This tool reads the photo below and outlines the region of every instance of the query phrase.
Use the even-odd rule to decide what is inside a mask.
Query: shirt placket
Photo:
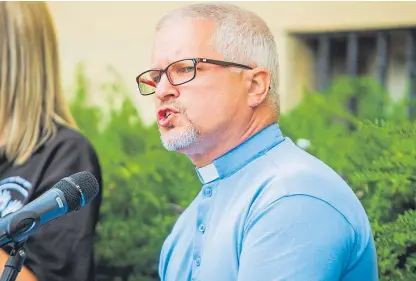
[[[200,269],[203,262],[204,246],[205,236],[209,230],[209,220],[214,193],[214,189],[217,183],[213,182],[207,184],[203,186],[201,194],[202,198],[198,206],[197,215],[196,226],[195,224],[196,229],[194,233],[193,261],[192,270],[192,281],[200,281]]]

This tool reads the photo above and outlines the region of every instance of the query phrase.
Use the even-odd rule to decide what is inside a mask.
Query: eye
[[[161,78],[161,76],[160,75],[156,75],[152,77],[151,76],[151,80],[156,84],[158,84],[160,82]]]
[[[177,69],[177,73],[185,73],[194,72],[194,68],[195,69],[193,66],[187,66],[189,67],[184,67]]]

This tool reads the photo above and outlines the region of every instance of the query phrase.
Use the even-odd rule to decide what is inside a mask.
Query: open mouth
[[[159,110],[157,116],[158,118],[158,122],[160,126],[166,127],[170,126],[171,119],[175,116],[174,115],[178,113],[178,111],[177,111],[172,108],[163,108]]]

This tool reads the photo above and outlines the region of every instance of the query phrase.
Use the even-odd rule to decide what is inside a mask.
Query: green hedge
[[[294,140],[307,139],[311,145],[305,149],[330,165],[349,182],[367,210],[376,240],[381,280],[416,280],[416,235],[415,195],[416,187],[416,125],[406,116],[405,103],[397,104],[393,103],[386,92],[371,79],[365,78],[353,80],[344,78],[335,82],[329,90],[322,93],[307,93],[303,101],[289,113],[283,116],[279,122],[284,133]],[[77,75],[76,97],[71,104],[71,109],[80,127],[97,149],[104,173],[104,197],[96,247],[98,280],[114,281],[118,280],[141,281],[158,280],[157,269],[161,245],[181,210],[187,206],[200,189],[200,185],[191,162],[183,155],[165,151],[160,143],[157,127],[144,125],[119,82],[115,81],[106,85],[110,95],[125,98],[121,108],[113,108],[108,112],[96,107],[87,105],[88,84],[81,68]],[[351,98],[355,98],[357,106],[352,113],[346,106]]]

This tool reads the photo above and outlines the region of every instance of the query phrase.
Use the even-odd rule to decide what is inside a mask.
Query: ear
[[[267,95],[269,91],[270,83],[270,74],[268,70],[264,68],[256,68],[252,70],[252,74],[251,79],[247,99],[248,97],[248,105],[253,108],[257,107],[259,105],[263,102]]]

